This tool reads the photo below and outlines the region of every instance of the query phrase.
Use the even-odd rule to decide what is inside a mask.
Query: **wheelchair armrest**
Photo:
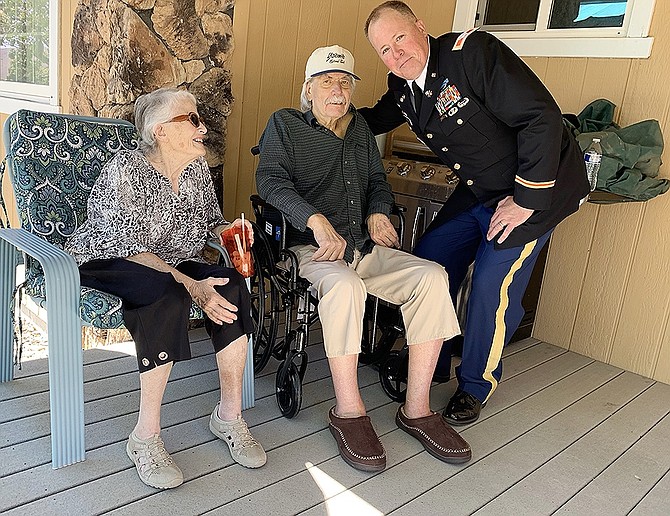
[[[391,209],[391,215],[398,217],[398,225],[397,230],[399,237],[400,242],[402,243],[404,239],[405,227],[405,219],[404,214],[407,210],[406,206],[399,204],[394,204]]]
[[[252,194],[250,197],[253,206],[264,207],[265,207],[270,205],[257,194]]]
[[[291,265],[289,270],[290,274],[290,279],[291,283],[290,288],[293,289],[297,288],[298,278],[298,262],[297,255],[289,249],[285,248],[280,251],[280,256],[282,260],[289,260]]]
[[[264,215],[262,210],[271,210],[279,214],[281,221],[281,232],[279,246],[280,246],[280,250],[286,248],[286,234],[289,223],[285,215],[279,210],[264,200],[257,194],[252,194],[250,198],[255,217],[257,222],[262,219],[266,218]]]
[[[220,242],[212,238],[207,240],[206,246],[211,248],[218,252],[220,255],[224,265],[227,267],[232,268],[233,266],[232,262],[228,253],[226,249],[222,246]]]

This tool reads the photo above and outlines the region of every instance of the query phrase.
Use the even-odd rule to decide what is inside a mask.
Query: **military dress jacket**
[[[388,77],[388,90],[373,107],[359,109],[375,135],[388,132],[406,121],[419,139],[460,177],[459,184],[433,222],[432,228],[445,222],[476,203],[495,208],[496,202],[512,194],[517,205],[535,210],[532,216],[523,224],[514,229],[503,244],[496,243],[496,247],[507,248],[523,245],[541,236],[579,208],[580,200],[588,194],[589,187],[582,154],[574,138],[564,125],[559,107],[547,89],[527,65],[496,37],[482,31],[461,34],[449,33],[437,38],[429,37],[430,53],[420,113],[415,113],[407,81],[391,73]]]

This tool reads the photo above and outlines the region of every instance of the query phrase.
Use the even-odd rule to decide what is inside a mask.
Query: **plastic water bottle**
[[[602,149],[599,138],[593,138],[591,143],[584,153],[584,157],[588,180],[590,184],[590,190],[593,191],[596,187],[598,174],[602,157]]]

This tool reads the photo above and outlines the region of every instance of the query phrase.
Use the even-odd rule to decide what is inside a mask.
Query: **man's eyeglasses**
[[[164,123],[178,122],[182,122],[188,120],[195,128],[199,128],[202,122],[200,117],[197,113],[193,112],[189,112],[188,114],[184,114],[176,116]]]
[[[352,86],[352,79],[348,76],[342,77],[338,79],[327,75],[321,75],[317,77],[317,81],[320,87],[324,88],[328,88],[332,87],[335,82],[339,82],[341,89],[350,89]]]

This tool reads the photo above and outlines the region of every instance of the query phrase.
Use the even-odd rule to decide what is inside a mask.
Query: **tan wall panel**
[[[301,15],[301,2],[297,0],[286,0],[279,2],[270,0],[267,5],[267,20],[263,56],[263,71],[260,79],[261,93],[259,100],[260,109],[259,114],[259,121],[267,120],[270,114],[276,110],[278,106],[297,106],[297,101],[293,93],[294,74],[297,64],[298,56],[306,56],[301,60],[304,62],[310,50],[298,48],[298,23]]]
[[[416,5],[416,9],[415,13],[419,18],[423,19],[426,24],[430,34],[437,36],[450,31],[453,24],[453,20],[456,2],[455,0],[446,0],[442,1],[436,1],[424,3],[412,2],[412,6]]]
[[[524,58],[525,62],[542,81],[546,83],[546,77],[549,60],[548,58],[539,58],[528,57]]]
[[[667,57],[670,46],[670,32],[666,29],[670,19],[670,9],[665,1],[662,6],[657,2],[650,32],[655,38],[651,57],[648,59],[632,60],[630,78],[627,85],[623,103],[621,121],[622,125],[627,125],[648,118],[660,118],[667,107],[670,90],[667,85],[670,78],[670,64]]]
[[[653,377],[654,378],[660,381],[670,384],[670,312],[666,312],[665,325],[661,342],[661,346],[654,370]]]
[[[570,347],[571,350],[605,362],[609,361],[613,341],[630,272],[630,264],[638,237],[642,208],[641,203],[627,203],[623,204],[594,207],[589,204],[584,205],[585,217],[597,213],[595,233],[590,250]]]
[[[236,2],[234,21],[235,41],[236,47],[231,69],[234,85],[238,83],[236,76],[243,76],[242,88],[240,92],[233,90],[236,100],[233,106],[231,117],[240,117],[239,132],[228,131],[226,161],[224,179],[224,191],[236,186],[236,195],[233,203],[227,202],[224,206],[225,216],[230,219],[239,212],[249,212],[249,196],[253,191],[253,170],[255,170],[255,160],[250,153],[250,149],[257,143],[259,135],[259,105],[262,93],[261,88],[263,77],[263,54],[266,43],[267,0],[244,0]],[[235,147],[238,153],[237,170],[228,160],[228,151]],[[236,23],[246,24],[246,32],[237,36]],[[245,14],[238,17],[236,12],[242,8]],[[277,84],[277,88],[283,87]]]
[[[617,332],[612,348],[611,363],[648,376],[653,376],[658,365],[670,302],[670,277],[666,257],[670,255],[670,239],[667,228],[670,217],[670,197],[666,195],[645,203],[639,238],[631,264],[630,280],[626,287],[620,318],[617,323]],[[667,85],[670,80],[670,65],[667,60],[667,52],[670,47],[670,35],[665,29],[670,21],[670,11],[666,6],[656,8],[651,30],[655,38],[652,56],[647,60],[637,60],[632,63],[630,76],[625,93],[620,120],[625,125],[649,118],[657,118],[666,131],[668,127],[668,108],[670,101],[670,92]],[[660,173],[667,175],[663,166]]]
[[[586,74],[587,59],[566,58],[558,59],[549,60],[546,73],[543,81],[552,94],[559,105],[562,112],[575,113],[580,113],[582,106],[580,102],[582,83]]]
[[[299,99],[304,81],[305,64],[312,51],[317,47],[336,44],[345,45],[339,42],[345,39],[337,36],[338,30],[333,31],[335,35],[329,35],[329,21],[333,18],[330,11],[333,7],[333,1],[326,1],[317,3],[306,0],[301,3],[300,17],[296,21],[295,29],[297,36],[295,49],[288,60],[292,66],[293,78],[290,101],[286,106],[299,108]]]
[[[670,301],[670,262],[666,259],[670,254],[670,235],[667,230],[667,225],[658,223],[661,217],[667,218],[670,211],[670,196],[663,196],[646,203],[644,217],[641,228],[637,251],[632,261],[630,279],[628,283],[611,357],[611,364],[648,376],[653,375],[660,349]]]
[[[355,31],[351,34],[353,51],[356,61],[357,73],[362,79],[358,85],[353,100],[354,105],[359,106],[371,105],[386,90],[387,80],[387,70],[378,57],[376,52],[365,36],[364,31],[364,24],[370,12],[379,2],[375,0],[361,0],[358,5],[357,20],[351,24]]]
[[[559,346],[569,349],[585,271],[595,224],[595,217],[592,213],[597,209],[592,205],[586,204],[580,210],[563,221],[555,230],[550,241],[550,245],[533,332],[533,336]]]
[[[591,102],[597,99],[604,98],[613,102],[618,107],[615,111],[615,120],[617,120],[620,113],[628,77],[630,70],[632,60],[618,59],[588,59],[588,62],[578,102],[578,107],[576,113]]]
[[[243,119],[242,115],[243,109],[233,109],[228,119],[227,127],[226,148],[224,171],[224,215],[231,220],[235,218],[236,214],[246,210],[246,206],[237,207],[238,190],[245,184],[245,176],[238,177],[238,173],[241,169],[240,164],[242,157],[241,140],[239,136],[242,130]],[[244,106],[245,98],[245,56],[247,49],[244,43],[249,41],[248,33],[250,12],[250,3],[241,1],[235,8],[234,17],[237,24],[235,28],[236,36],[234,41],[235,47],[231,59],[230,68],[238,73],[232,73],[231,86],[234,99],[234,103],[240,106]]]

